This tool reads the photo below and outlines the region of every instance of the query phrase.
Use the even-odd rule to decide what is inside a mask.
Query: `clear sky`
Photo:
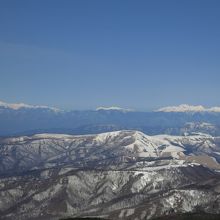
[[[168,105],[177,105],[182,103],[193,104],[201,104],[207,106],[220,106],[220,0],[109,0],[38,0],[34,1],[14,0],[0,0],[0,99],[9,102],[23,102],[31,104],[41,104],[74,109],[90,109],[100,106],[118,106],[145,110]]]

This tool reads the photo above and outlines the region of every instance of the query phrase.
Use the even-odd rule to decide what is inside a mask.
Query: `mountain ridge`
[[[206,213],[219,214],[220,206],[220,167],[215,167],[205,158],[197,158],[206,155],[220,162],[220,138],[202,134],[190,136],[174,136],[164,135],[150,136],[138,131],[128,130],[109,132],[96,135],[82,135],[44,134],[22,137],[0,139],[0,199],[0,216],[5,220],[19,219],[24,220],[28,219],[53,220],[71,217],[97,217],[115,220],[135,220],[151,219],[170,214],[195,212],[201,210]]]
[[[220,112],[220,107],[214,107],[206,108],[201,105],[194,106],[192,105],[182,104],[178,106],[169,106],[161,108],[155,111],[162,112]]]
[[[1,101],[0,102],[0,108],[8,108],[13,110],[26,109],[24,108],[29,109],[47,109],[52,110],[56,112],[61,111],[60,109],[53,107],[46,106],[42,105],[31,105],[23,103],[8,103]]]
[[[115,167],[119,163],[140,161],[145,160],[149,161],[166,160],[166,158],[170,158],[168,165],[175,166],[184,166],[188,164],[198,164],[220,170],[220,149],[219,145],[220,137],[215,137],[205,134],[196,134],[192,136],[176,136],[162,135],[150,136],[138,131],[124,130],[122,131],[110,132],[92,135],[76,135],[54,134],[39,134],[31,136],[25,136],[10,138],[4,138],[0,139],[1,149],[1,161],[0,168],[1,174],[12,173],[16,171],[18,173],[34,169],[36,167],[41,168],[56,167],[58,160],[60,165],[68,165],[75,164],[76,167],[89,167],[92,163],[94,167],[101,168]],[[166,161],[161,164],[162,167],[167,165]],[[23,158],[22,164],[19,159]],[[80,161],[84,161],[82,166]]]

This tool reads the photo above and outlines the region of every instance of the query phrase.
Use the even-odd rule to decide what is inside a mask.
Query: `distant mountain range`
[[[80,111],[74,110],[70,111],[66,111],[55,108],[44,106],[34,106],[21,103],[19,104],[9,104],[4,102],[0,102],[0,136],[19,135],[29,135],[39,133],[57,133],[80,134],[90,134],[113,131],[125,129],[132,130],[138,130],[150,135],[162,134],[183,135],[189,133],[197,132],[206,133],[215,136],[220,135],[220,107],[205,108],[201,106],[195,106],[183,105],[163,108],[149,112],[143,112],[130,109],[125,109],[117,107],[100,107],[95,110],[88,110]]]

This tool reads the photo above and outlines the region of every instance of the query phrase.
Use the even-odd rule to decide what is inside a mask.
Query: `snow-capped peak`
[[[1,101],[0,102],[0,107],[7,108],[15,110],[18,110],[23,108],[34,109],[49,109],[56,112],[61,111],[57,108],[52,107],[37,105],[32,105],[21,103],[8,103]]]
[[[177,106],[170,106],[161,108],[156,111],[159,112],[220,112],[220,107],[216,107],[206,108],[200,105],[195,106],[184,104]]]
[[[211,107],[209,110],[209,111],[214,112],[220,112],[220,107]]]
[[[107,107],[101,107],[103,106],[96,108],[96,111],[102,110],[107,111],[118,111],[125,112],[134,111],[132,109],[128,109],[115,106]]]

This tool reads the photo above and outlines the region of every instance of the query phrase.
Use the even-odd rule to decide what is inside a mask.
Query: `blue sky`
[[[70,109],[90,109],[99,106],[118,106],[146,110],[168,105],[177,105],[183,103],[210,106],[220,105],[220,0],[177,0],[173,1],[167,0],[113,0],[105,1],[75,0],[55,1],[57,0],[19,1],[1,0],[0,5],[0,99],[9,102],[23,102],[31,104],[45,104]]]

